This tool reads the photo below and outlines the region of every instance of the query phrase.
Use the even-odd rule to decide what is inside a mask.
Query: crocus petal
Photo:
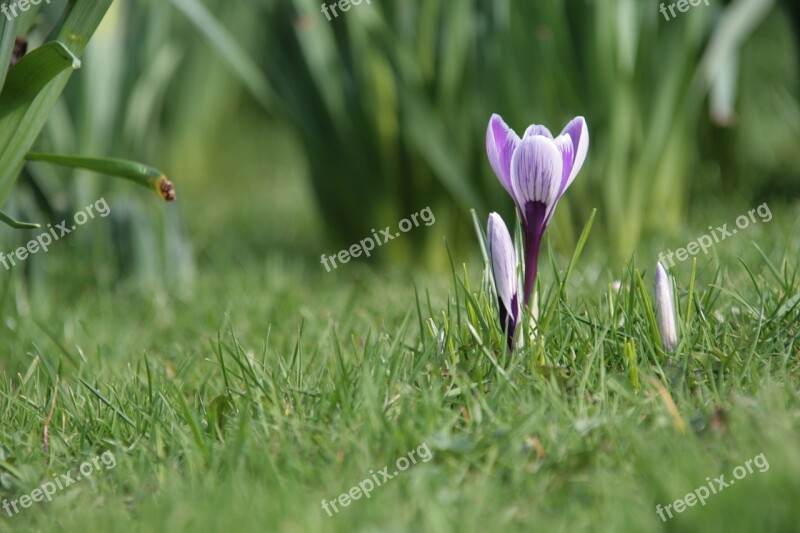
[[[555,142],[543,136],[531,136],[523,139],[513,153],[511,165],[511,183],[513,194],[520,212],[527,221],[527,203],[540,202],[549,209],[556,201],[561,181],[563,169],[563,158]]]
[[[567,179],[561,189],[562,194],[569,186],[575,178],[581,169],[587,155],[589,143],[589,132],[584,117],[578,116],[568,123],[561,133],[561,136],[568,134],[571,139],[572,143],[573,160],[571,168],[567,175]]]
[[[562,173],[560,179],[560,185],[555,200],[552,205],[548,206],[546,222],[547,225],[552,217],[558,201],[564,193],[568,185],[571,171],[573,167],[574,156],[573,143],[569,134],[563,134],[554,140],[554,141],[562,157]]]
[[[510,234],[502,218],[496,213],[490,213],[487,227],[487,245],[500,311],[501,326],[507,331],[509,348],[513,350],[513,339],[519,315],[519,307],[517,275],[517,263],[516,254]]]
[[[515,200],[522,216],[525,236],[525,278],[523,296],[523,303],[528,306],[533,291],[537,270],[538,257],[540,244],[549,219],[549,215],[557,202],[559,188],[562,180],[563,166],[563,157],[554,141],[544,136],[537,135],[523,138],[513,155],[511,168],[512,184]]]
[[[542,125],[537,125],[535,124],[528,127],[525,132],[523,137],[528,137],[538,135],[544,136],[553,140],[553,136],[549,129]]]
[[[491,117],[487,130],[486,141],[487,152],[492,169],[503,187],[505,188],[508,193],[513,195],[510,180],[511,175],[510,170],[512,155],[520,140],[519,136],[511,129],[508,126],[499,115],[495,114]]]
[[[663,266],[658,261],[656,269],[654,290],[655,294],[656,319],[665,352],[672,352],[678,344],[676,321],[674,303],[674,296],[669,278]]]
[[[511,304],[517,292],[516,255],[510,234],[502,218],[496,213],[490,213],[487,228],[487,244],[489,256],[498,297],[511,315],[517,316]]]

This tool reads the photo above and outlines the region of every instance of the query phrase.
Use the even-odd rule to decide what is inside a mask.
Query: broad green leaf
[[[18,19],[14,18],[10,21],[5,17],[0,17],[0,90],[2,89],[7,73],[7,65],[9,64],[13,50],[16,34]]]
[[[32,115],[45,113],[40,107],[46,87],[54,80],[80,65],[80,61],[60,42],[51,42],[25,56],[10,72],[0,96],[0,144],[3,148],[0,154],[0,203],[3,203],[23,165],[23,156],[38,134],[41,128],[33,119]]]
[[[76,58],[81,55],[113,0],[70,0],[62,21],[54,30],[52,40],[59,43],[50,43],[32,52],[10,71],[0,99],[0,206],[4,203],[24,163],[24,158],[35,142],[68,81]],[[58,49],[67,51],[68,55],[59,55]],[[28,70],[37,70],[33,74]],[[25,79],[32,83],[25,84]]]
[[[62,42],[51,42],[39,48],[22,58],[20,62],[12,69],[0,97],[0,132],[8,134],[8,122],[15,119],[30,106],[42,90],[59,74],[66,70],[80,68],[80,61]]]
[[[100,23],[114,0],[70,0],[67,13],[59,27],[58,26],[48,40],[55,40],[63,42],[74,54],[81,56]]]

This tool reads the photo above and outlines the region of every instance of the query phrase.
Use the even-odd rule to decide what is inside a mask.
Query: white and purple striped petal
[[[573,165],[574,157],[574,146],[569,134],[562,134],[553,141],[561,154],[562,160],[562,173],[560,179],[559,187],[552,205],[548,205],[546,217],[544,224],[548,225],[552,217],[558,202],[565,191]]]
[[[553,139],[553,136],[549,129],[542,125],[533,124],[527,128],[525,132],[523,137],[527,137],[539,135],[540,136],[544,136],[550,139]]]
[[[513,195],[510,180],[510,168],[512,156],[520,140],[519,136],[511,129],[507,125],[500,116],[495,114],[491,118],[487,129],[486,142],[487,152],[492,169],[503,187],[505,188],[508,193]]]
[[[517,272],[517,259],[511,236],[502,218],[496,213],[490,213],[487,228],[487,245],[492,273],[495,285],[500,313],[501,326],[506,330],[509,349],[513,349],[513,339],[519,317],[519,306]]]
[[[528,305],[534,289],[534,283],[537,274],[539,247],[551,213],[556,204],[563,173],[563,157],[555,141],[539,134],[523,138],[513,155],[511,167],[511,180],[515,201],[522,215],[525,239],[525,276],[523,296],[524,305]]]
[[[554,141],[546,137],[537,135],[524,138],[513,153],[511,164],[511,184],[514,198],[523,215],[526,219],[527,203],[540,202],[549,209],[556,202],[563,172],[563,157],[558,147]]]
[[[560,195],[564,192],[574,180],[578,173],[581,169],[587,155],[589,142],[589,135],[587,126],[585,120],[582,116],[578,116],[569,122],[565,127],[560,136],[569,135],[572,143],[572,162],[568,173],[565,173],[566,178],[560,190]]]
[[[674,300],[674,296],[671,283],[666,271],[660,262],[657,262],[654,287],[656,319],[663,346],[665,352],[669,353],[673,352],[678,343]]]

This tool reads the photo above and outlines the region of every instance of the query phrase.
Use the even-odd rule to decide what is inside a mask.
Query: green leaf
[[[137,162],[123,159],[87,157],[33,152],[29,152],[26,156],[26,160],[33,161],[45,162],[71,168],[79,168],[129,180],[146,188],[153,190],[167,201],[172,201],[176,198],[173,185],[160,170]]]
[[[14,219],[5,213],[0,210],[0,221],[15,229],[36,229],[42,226],[39,224],[33,223],[29,223],[18,221]]]
[[[9,73],[0,96],[0,206],[5,202],[24,163],[25,156],[36,140],[68,81],[77,58],[84,50],[113,0],[70,0],[64,18],[54,31],[53,41],[28,54]],[[0,38],[6,39],[5,25]]]
[[[7,70],[6,66],[10,63],[15,41],[17,26],[17,18],[13,18],[9,21],[6,17],[0,17],[0,90],[3,86],[7,75]]]
[[[50,83],[79,65],[76,57],[61,42],[51,42],[25,56],[10,72],[0,95],[0,144],[3,148],[0,154],[0,204],[4,203],[13,183],[22,167],[24,154],[33,143],[38,135],[41,127],[35,119],[37,115],[43,115],[41,122],[42,126],[46,118],[42,97]]]
[[[91,38],[114,0],[69,0],[68,10],[60,26],[56,28],[48,40],[54,40],[64,42],[70,50],[78,56],[82,55]]]
[[[70,68],[75,69],[80,68],[80,61],[62,42],[51,42],[40,47],[24,57],[20,61],[11,71],[0,97],[0,119],[3,125],[14,115],[19,116],[20,107],[30,106],[39,94],[57,75]],[[5,128],[1,131],[6,132]]]

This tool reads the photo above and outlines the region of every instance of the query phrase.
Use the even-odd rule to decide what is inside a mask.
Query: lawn
[[[715,1],[693,10],[681,0],[676,18],[638,0],[412,0],[317,3],[307,0],[74,0],[33,4],[0,18],[0,283],[0,531],[284,532],[689,531],[800,531],[800,156],[800,10],[778,0]]]
[[[229,236],[217,246],[200,246],[197,277],[189,290],[160,291],[105,280],[102,265],[80,263],[79,250],[66,245],[48,252],[43,276],[33,289],[11,276],[3,289],[2,374],[0,385],[0,493],[5,501],[34,496],[0,521],[3,531],[128,531],[790,531],[800,518],[795,502],[800,491],[800,421],[798,329],[798,210],[789,206],[772,206],[773,218],[699,256],[693,278],[691,260],[674,268],[681,341],[674,354],[664,354],[654,333],[652,283],[657,249],[620,267],[606,260],[600,242],[590,241],[558,294],[572,258],[552,251],[541,262],[540,332],[526,348],[506,354],[493,309],[483,292],[484,266],[478,252],[454,257],[452,273],[359,262],[327,273],[316,258],[318,235],[291,246],[281,225],[263,225],[263,215],[240,213],[231,225],[221,207],[208,204],[207,215],[188,224],[198,243],[213,243],[221,230]],[[264,189],[231,189],[225,201],[230,205],[255,194],[264,200],[258,211],[279,219],[284,203],[267,193],[283,179],[270,166],[292,173],[279,158],[264,162]],[[687,222],[684,242],[748,209],[702,207]],[[295,205],[301,229],[315,225],[312,207]],[[85,462],[88,474],[57,490],[51,483],[76,477]],[[187,202],[208,185],[200,182],[185,185]],[[258,158],[258,146],[241,143],[242,157]]]

